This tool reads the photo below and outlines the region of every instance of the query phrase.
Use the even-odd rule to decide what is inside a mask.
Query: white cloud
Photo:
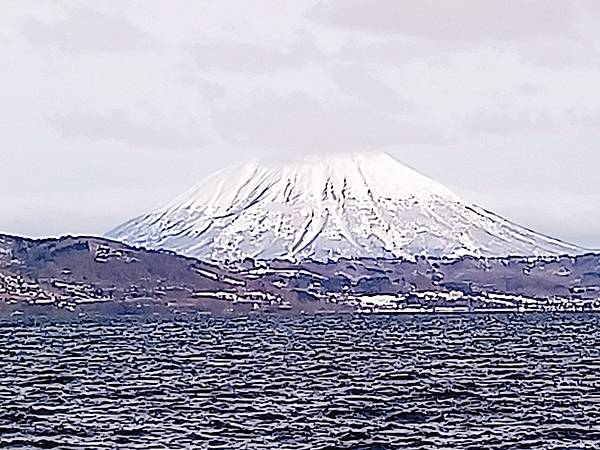
[[[222,137],[235,143],[253,147],[265,147],[306,152],[368,150],[392,146],[399,146],[443,141],[443,136],[426,125],[415,120],[404,120],[362,105],[324,102],[301,92],[294,92],[287,96],[281,97],[271,92],[267,91],[250,96],[244,104],[215,109],[213,113],[216,129],[221,133]]]
[[[200,132],[197,127],[191,126],[184,128],[180,126],[171,126],[168,119],[164,117],[153,118],[145,121],[135,120],[123,111],[116,110],[108,112],[83,112],[49,116],[48,120],[53,127],[65,137],[84,137],[93,141],[102,140],[111,140],[143,148],[175,149],[186,148],[197,148],[205,146],[208,142],[206,136]]]
[[[131,52],[147,48],[153,44],[153,39],[124,17],[88,8],[76,8],[67,10],[64,17],[59,20],[47,21],[32,17],[22,20],[22,33],[32,45],[53,46],[62,51],[73,54],[93,54]]]

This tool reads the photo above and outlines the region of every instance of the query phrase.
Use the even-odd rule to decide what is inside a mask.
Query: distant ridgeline
[[[144,250],[101,238],[69,237],[57,239],[35,240],[0,235],[0,317],[17,317],[33,315],[52,315],[77,316],[115,314],[157,314],[200,313],[220,314],[274,312],[283,314],[298,313],[347,312],[436,313],[506,311],[579,311],[600,309],[600,255],[482,258],[468,256],[453,258],[415,258],[411,260],[374,258],[346,259],[324,262],[306,260],[301,263],[277,260],[267,262],[249,259],[228,266],[211,264],[165,251]]]

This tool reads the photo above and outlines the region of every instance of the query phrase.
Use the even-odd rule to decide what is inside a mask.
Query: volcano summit
[[[364,257],[411,258],[416,255],[456,257],[466,255],[489,257],[494,256],[523,255],[531,256],[577,254],[585,251],[576,246],[533,232],[463,200],[441,185],[403,165],[385,153],[359,153],[305,158],[289,164],[253,162],[214,173],[188,192],[165,207],[127,222],[108,233],[108,237],[138,246],[167,249],[191,256],[218,261],[234,261],[246,258],[265,259],[321,260]]]

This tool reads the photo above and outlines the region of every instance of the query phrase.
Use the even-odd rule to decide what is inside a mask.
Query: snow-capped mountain
[[[419,255],[455,257],[465,255],[487,256],[576,254],[583,252],[581,248],[528,230],[461,199],[441,185],[405,166],[385,153],[369,153],[310,157],[288,164],[261,163],[256,161],[241,166],[222,170],[204,179],[201,183],[166,207],[134,219],[109,232],[108,237],[139,246],[168,249],[187,255],[218,261],[234,261],[249,257],[260,259],[314,259],[319,260],[361,257],[412,257]]]

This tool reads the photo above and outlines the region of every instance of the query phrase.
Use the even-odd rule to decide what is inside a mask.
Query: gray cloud
[[[136,51],[153,46],[153,39],[123,16],[108,14],[98,10],[83,8],[67,10],[65,17],[61,20],[52,22],[46,22],[31,17],[23,21],[22,31],[27,40],[33,45],[53,46],[67,53],[74,54],[85,54],[118,53]]]
[[[485,133],[503,135],[526,134],[539,134],[566,133],[587,128],[594,130],[600,126],[600,109],[590,109],[572,108],[554,112],[546,109],[514,110],[514,108],[506,108],[502,110],[481,110],[467,117],[464,124],[469,133]]]
[[[309,39],[293,43],[283,51],[273,47],[262,46],[231,40],[221,40],[193,44],[189,47],[192,56],[198,67],[205,70],[218,69],[230,71],[267,72],[285,69],[298,69],[304,67],[308,62],[321,60],[322,56],[318,48]]]
[[[590,36],[577,37],[551,36],[537,36],[527,39],[523,39],[515,45],[521,58],[528,63],[546,67],[569,67],[578,66],[583,67],[600,65],[600,48],[594,39]]]
[[[573,0],[511,0],[495,1],[473,0],[418,0],[378,0],[376,4],[368,0],[323,0],[307,15],[320,23],[346,29],[380,33],[393,33],[438,39],[463,40],[486,38],[507,39],[540,33],[548,34],[557,33],[569,29],[575,13]]]
[[[428,40],[410,40],[388,35],[384,35],[379,39],[364,41],[355,38],[351,38],[346,41],[340,50],[338,55],[341,60],[352,61],[358,64],[371,63],[381,65],[389,65],[398,66],[418,60],[422,60],[431,57],[438,56],[451,50],[447,42],[443,42]]]
[[[596,107],[596,108],[585,110],[580,109],[574,110],[570,110],[568,115],[569,117],[568,123],[575,129],[584,128],[588,128],[596,130],[600,127],[600,108]]]
[[[165,120],[137,121],[131,118],[127,113],[118,110],[107,113],[103,112],[94,112],[59,114],[48,116],[49,123],[60,133],[66,137],[85,137],[91,140],[110,140],[140,147],[163,149],[194,148],[201,147],[208,143],[207,137],[196,130],[195,126],[185,129],[170,127]]]
[[[414,105],[406,100],[401,99],[393,89],[385,83],[381,81],[359,66],[346,66],[338,65],[333,70],[332,75],[334,81],[342,92],[357,99],[363,104],[372,108],[376,111],[383,111],[393,113],[405,113],[414,109]]]
[[[465,124],[466,128],[471,132],[480,133],[503,134],[541,134],[553,132],[560,126],[560,122],[551,113],[544,111],[493,111],[481,110],[466,119]]]
[[[532,96],[541,95],[545,93],[544,89],[535,83],[526,82],[522,83],[515,87],[515,91],[518,95],[527,96]]]
[[[190,75],[181,78],[181,82],[185,85],[198,89],[202,96],[206,101],[211,102],[221,100],[225,97],[227,93],[227,89],[222,85],[218,83],[211,81],[196,78]]]
[[[243,106],[213,110],[213,116],[216,128],[224,139],[240,144],[256,147],[265,147],[311,151],[365,150],[384,147],[444,141],[440,133],[418,122],[401,120],[393,116],[376,111],[371,108],[358,105],[343,105],[328,103],[322,103],[316,98],[297,91],[283,98],[268,92],[255,96]]]

